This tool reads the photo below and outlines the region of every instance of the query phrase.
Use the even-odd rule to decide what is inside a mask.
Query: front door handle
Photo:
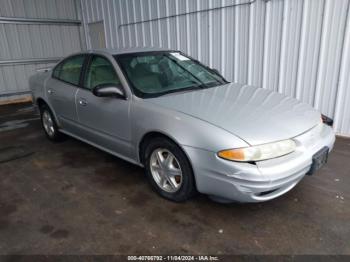
[[[79,105],[84,106],[86,106],[87,105],[87,101],[84,99],[79,99]]]

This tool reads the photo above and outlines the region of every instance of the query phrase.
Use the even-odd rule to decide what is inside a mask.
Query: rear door
[[[75,97],[78,90],[79,85],[82,72],[83,65],[87,55],[77,55],[68,58],[64,60],[54,68],[52,76],[46,84],[47,97],[61,127],[66,130],[73,133],[76,128],[78,119],[76,110]]]
[[[76,95],[76,99],[78,118],[79,123],[82,130],[81,137],[116,153],[126,157],[130,157],[131,151],[131,138],[129,112],[130,103],[130,99],[124,99],[112,97],[97,97],[92,92],[93,88],[98,85],[105,84],[117,85],[121,84],[119,77],[111,61],[106,57],[99,55],[92,55],[87,66],[82,87],[78,91]]]

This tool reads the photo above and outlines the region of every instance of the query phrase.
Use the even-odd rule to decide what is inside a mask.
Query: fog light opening
[[[274,192],[278,190],[278,188],[276,189],[271,190],[258,193],[257,196],[265,196]]]

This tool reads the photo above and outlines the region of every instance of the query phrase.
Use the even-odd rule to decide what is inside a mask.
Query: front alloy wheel
[[[153,178],[159,187],[166,192],[173,193],[179,190],[181,186],[182,182],[182,173],[180,165],[176,157],[167,149],[160,148],[153,151],[150,162],[150,167]]]
[[[148,179],[154,190],[158,192],[164,198],[177,202],[185,201],[194,195],[196,191],[194,177],[191,165],[187,157],[180,147],[170,140],[164,137],[158,137],[151,140],[146,146],[144,150],[144,163]]]

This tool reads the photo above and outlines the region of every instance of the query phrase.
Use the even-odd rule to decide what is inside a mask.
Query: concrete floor
[[[142,169],[119,159],[74,139],[69,139],[62,143],[56,144],[49,142],[42,131],[37,115],[33,114],[29,105],[0,106],[0,254],[183,254],[350,254],[350,140],[342,138],[337,139],[336,145],[327,165],[314,176],[305,178],[297,187],[287,194],[275,200],[260,204],[236,204],[224,205],[210,201],[206,196],[200,195],[188,202],[180,204],[172,203],[161,198],[152,191],[147,183]]]

